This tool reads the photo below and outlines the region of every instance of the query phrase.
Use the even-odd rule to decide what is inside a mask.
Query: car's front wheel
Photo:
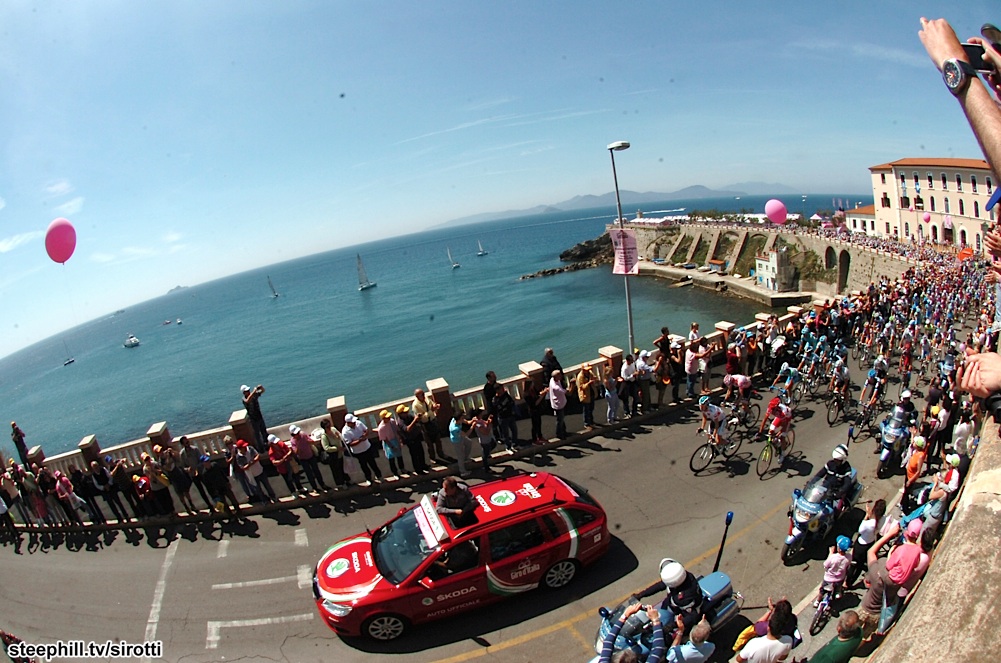
[[[569,584],[575,578],[578,568],[578,563],[574,560],[570,559],[566,559],[555,563],[546,571],[543,577],[542,584],[549,589],[556,589],[564,587]]]
[[[389,641],[394,640],[403,635],[407,628],[407,622],[403,617],[392,614],[379,614],[369,618],[363,623],[362,630],[364,635],[374,640],[381,641]]]

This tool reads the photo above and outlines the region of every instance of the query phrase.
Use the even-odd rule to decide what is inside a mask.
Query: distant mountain
[[[800,194],[803,192],[784,185],[775,183],[755,182],[746,182],[729,185],[726,189],[738,189],[745,192],[748,195],[781,195]]]
[[[601,207],[614,207],[616,203],[614,191],[600,195],[581,195],[553,205],[542,205],[527,209],[478,214],[452,220],[434,227],[466,225],[522,216]],[[682,199],[716,198],[753,194],[730,186],[725,190],[713,190],[701,185],[695,185],[671,193],[655,192],[637,192],[625,190],[620,190],[621,202],[625,206]]]

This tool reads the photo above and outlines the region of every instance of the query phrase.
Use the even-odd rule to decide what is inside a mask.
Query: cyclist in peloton
[[[839,357],[834,364],[832,372],[832,376],[829,385],[829,391],[841,393],[847,402],[850,396],[850,372],[849,367],[843,358]]]
[[[748,408],[752,383],[748,376],[741,374],[729,374],[723,377],[723,384],[727,387],[727,391],[723,401],[728,401],[736,389],[737,393],[737,403],[745,412]]]
[[[791,391],[793,386],[800,381],[801,377],[799,370],[790,366],[788,362],[784,362],[780,368],[779,372],[771,386],[774,387],[778,385],[785,378],[784,391],[791,396]]]
[[[886,361],[881,354],[874,362],[873,367],[869,372],[863,390],[864,393],[866,387],[872,386],[872,394],[867,404],[871,407],[876,405],[881,399],[886,387],[888,366]]]
[[[725,444],[729,439],[729,433],[726,426],[726,419],[724,411],[719,407],[711,403],[709,396],[702,396],[699,401],[699,405],[702,416],[700,430],[706,431],[711,438],[715,438],[717,444]]]
[[[770,402],[761,422],[758,433],[759,438],[762,436],[765,426],[770,420],[769,432],[776,441],[779,449],[780,459],[782,459],[786,445],[786,434],[791,426],[792,420],[792,411],[790,407],[782,403],[778,397],[774,397]]]

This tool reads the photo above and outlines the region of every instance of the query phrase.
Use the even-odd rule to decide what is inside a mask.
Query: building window
[[[981,236],[978,232],[975,237],[976,241],[976,249],[977,253],[978,253],[982,252],[981,241]]]
[[[976,218],[980,218],[980,214],[979,201],[974,201],[974,217]]]
[[[890,235],[890,224],[891,223],[887,222],[885,224],[885,231],[886,235]]]
[[[915,210],[924,210],[924,202],[922,197],[916,195],[914,199],[914,206]]]
[[[906,189],[906,174],[902,172],[901,171],[900,177],[901,187],[905,189]]]
[[[927,188],[929,189],[933,189],[934,183],[934,178],[933,173],[929,172],[927,174]]]
[[[933,225],[931,228],[931,238],[932,242],[938,242],[938,233],[937,226]]]
[[[931,197],[930,198],[930,211],[934,212],[936,209],[935,197],[933,196]]]
[[[962,187],[962,177],[961,175],[957,173],[956,178],[956,190],[960,192],[963,190]]]
[[[942,187],[943,191],[944,191],[948,190],[947,185],[948,187],[948,181],[947,176],[945,173],[941,173],[941,179]]]
[[[908,209],[910,206],[910,201],[909,197],[905,196],[904,196],[900,198],[900,207],[903,209]]]
[[[857,219],[852,218],[852,226],[853,230],[858,230]]]
[[[905,221],[904,228],[904,233],[905,237],[910,237],[909,223]]]
[[[964,201],[965,200],[961,199],[958,201],[959,209],[959,215],[961,216],[965,215],[965,206]]]
[[[885,173],[881,173],[880,176],[881,180],[881,184],[886,184],[886,177]]]
[[[962,229],[960,233],[960,240],[961,246],[965,247],[967,244],[967,234],[965,229]]]
[[[987,193],[990,194],[992,193],[992,180],[989,176],[985,178]]]
[[[977,193],[978,189],[977,184],[977,179],[975,175],[971,175],[971,189],[973,193]]]
[[[916,170],[913,173],[913,182],[916,190],[919,186],[919,174]]]
[[[944,213],[949,215],[950,211],[950,202],[948,197],[947,196],[944,200]]]
[[[883,208],[889,208],[891,207],[891,203],[887,193],[884,192],[881,202]]]

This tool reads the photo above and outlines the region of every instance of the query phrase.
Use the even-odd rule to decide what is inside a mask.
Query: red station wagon
[[[408,626],[445,617],[543,586],[555,589],[569,584],[580,568],[597,560],[607,551],[610,542],[605,511],[580,485],[548,473],[522,474],[470,487],[477,505],[474,523],[458,527],[435,511],[434,497],[428,495],[373,533],[356,535],[334,544],[318,562],[313,579],[313,592],[319,612],[329,627],[342,636],[367,636],[384,642],[401,636]]]

